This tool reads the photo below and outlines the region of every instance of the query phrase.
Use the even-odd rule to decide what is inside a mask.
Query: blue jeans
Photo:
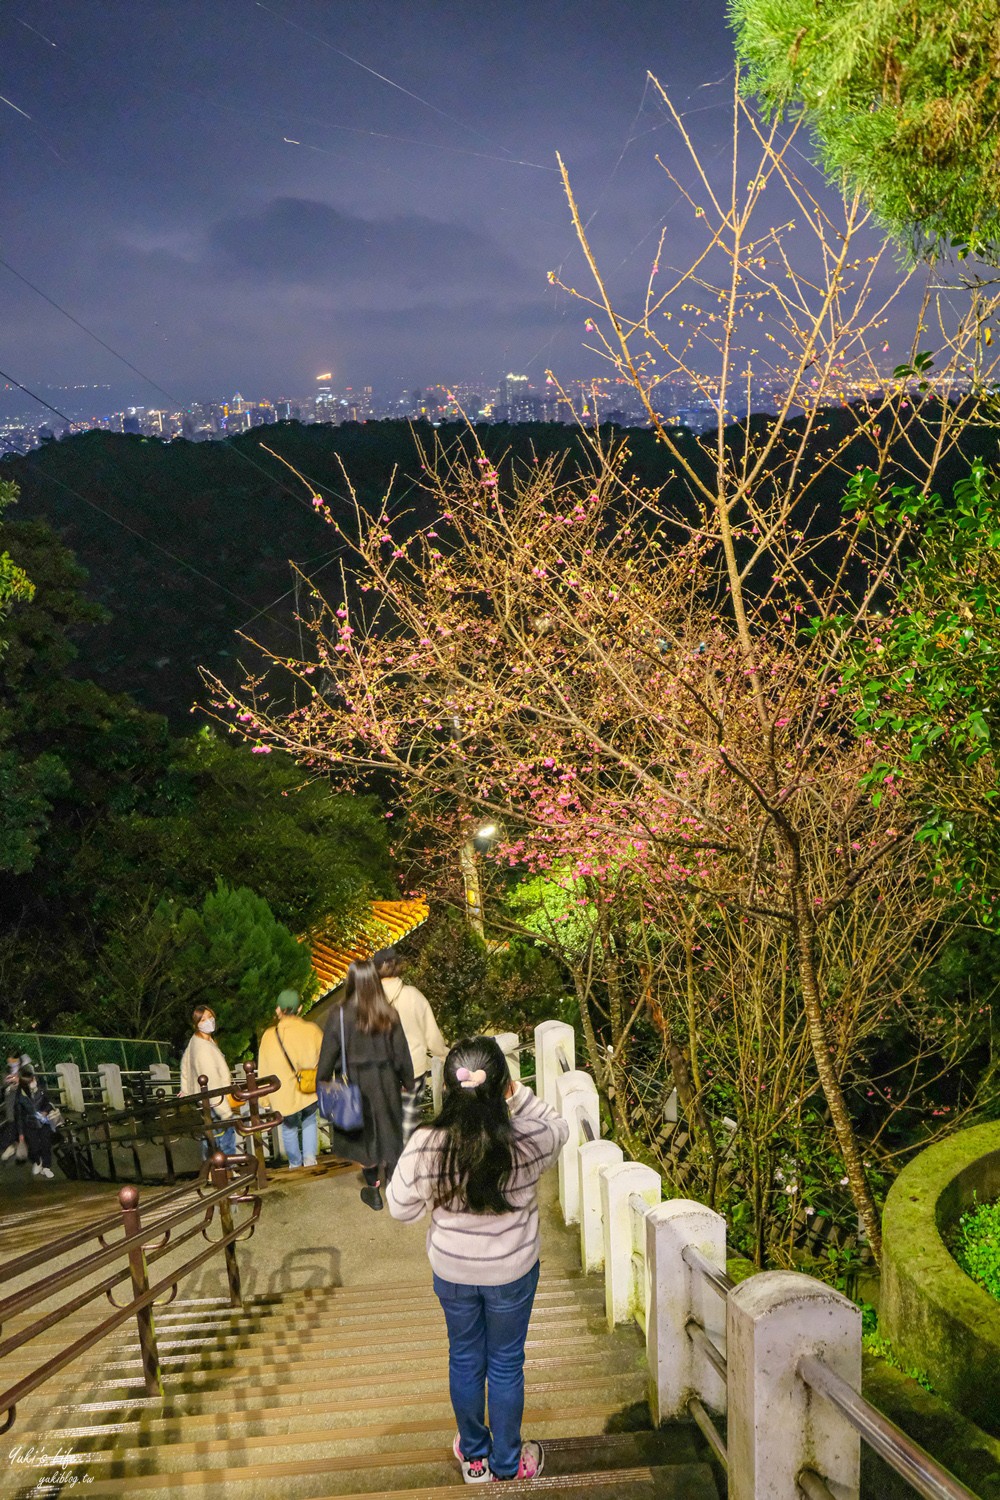
[[[224,1123],[213,1109],[212,1113],[213,1131],[216,1142],[216,1149],[223,1152],[227,1157],[237,1154],[237,1133],[234,1125]],[[201,1153],[203,1162],[208,1157],[209,1149],[207,1141],[203,1136],[201,1146]]]
[[[514,1478],[519,1468],[524,1397],[524,1347],[539,1275],[538,1262],[519,1280],[500,1286],[476,1286],[447,1282],[435,1275],[432,1283],[444,1311],[449,1337],[449,1369],[450,1395],[458,1427],[462,1454],[468,1460],[488,1458],[492,1472],[500,1479]],[[489,1391],[489,1427],[485,1421],[487,1383]]]
[[[318,1103],[314,1103],[282,1119],[281,1129],[283,1143],[289,1166],[296,1168],[303,1165],[303,1157],[315,1162],[318,1154]],[[301,1128],[301,1147],[299,1136]]]

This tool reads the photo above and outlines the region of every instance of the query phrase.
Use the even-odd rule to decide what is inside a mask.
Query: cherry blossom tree
[[[726,1086],[751,1134],[757,1244],[776,1167],[770,1141],[813,1100],[876,1257],[880,1223],[853,1100],[877,1031],[905,1012],[913,1038],[905,1096],[966,1045],[961,1026],[939,1041],[921,1010],[920,979],[945,908],[914,834],[919,821],[890,776],[874,799],[865,780],[886,757],[876,735],[857,736],[854,699],[842,672],[852,640],[877,634],[875,609],[901,543],[838,504],[858,466],[927,491],[975,430],[978,391],[993,378],[982,330],[994,315],[993,291],[971,279],[945,288],[936,272],[913,300],[916,274],[889,267],[857,201],[839,205],[793,172],[790,141],[763,127],[736,95],[731,169],[724,190],[698,159],[684,121],[660,93],[689,161],[666,176],[689,210],[687,261],[675,271],[665,229],[643,299],[622,312],[597,264],[567,172],[563,179],[595,290],[583,296],[592,349],[639,392],[665,455],[665,484],[653,492],[637,487],[624,439],[589,432],[589,467],[571,472],[554,462],[492,461],[471,428],[465,440],[421,454],[426,484],[420,521],[387,501],[379,514],[313,501],[346,548],[339,589],[329,598],[303,579],[305,654],[269,660],[291,686],[279,699],[265,669],[236,693],[211,678],[215,708],[261,748],[284,746],[307,767],[387,780],[408,810],[411,837],[446,826],[458,840],[486,817],[503,831],[490,856],[523,875],[559,882],[567,901],[543,918],[572,932],[585,1042],[623,1130],[629,1047],[641,1016],[655,1021],[688,1070],[694,1108],[705,1095],[706,1051],[729,1055]],[[663,412],[667,377],[682,377],[714,403],[715,429],[700,438],[671,426]],[[905,289],[916,309],[907,365],[887,377],[881,355],[890,310]],[[776,383],[776,412],[755,415],[756,385],[765,373]],[[933,321],[939,350],[932,378],[919,350]]]

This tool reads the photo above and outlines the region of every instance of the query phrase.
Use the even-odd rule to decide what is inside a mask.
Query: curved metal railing
[[[73,1294],[0,1341],[0,1361],[104,1297],[112,1305],[112,1313],[68,1342],[0,1392],[0,1433],[8,1431],[15,1421],[19,1402],[135,1316],[137,1323],[143,1377],[147,1395],[163,1394],[152,1310],[160,1297],[172,1302],[180,1281],[220,1252],[224,1253],[231,1304],[243,1304],[235,1242],[252,1237],[260,1211],[256,1166],[243,1156],[234,1170],[221,1151],[213,1153],[199,1182],[154,1197],[141,1214],[139,1189],[129,1184],[119,1191],[119,1213],[99,1220],[4,1265],[5,1281],[19,1280],[41,1266],[96,1241],[96,1246],[50,1274],[31,1278],[24,1286],[0,1300],[0,1331],[9,1320],[70,1290]],[[151,1282],[148,1269],[198,1237],[208,1242],[206,1247]],[[132,1294],[126,1302],[116,1301],[115,1290],[130,1281]],[[237,1224],[233,1205],[250,1205],[250,1213]],[[216,1218],[222,1233],[213,1240],[208,1232]],[[108,1243],[117,1231],[123,1237]],[[109,1274],[92,1279],[110,1268]]]

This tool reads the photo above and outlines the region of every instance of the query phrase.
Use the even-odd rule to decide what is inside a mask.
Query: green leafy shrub
[[[962,1215],[951,1239],[950,1248],[962,1270],[996,1299],[1000,1301],[1000,1201],[990,1204],[978,1204]]]

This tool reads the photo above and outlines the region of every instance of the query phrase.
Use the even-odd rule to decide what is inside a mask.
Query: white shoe
[[[33,1176],[39,1176],[42,1172],[43,1169],[40,1163],[34,1163],[32,1167],[32,1172]]]
[[[16,1155],[16,1144],[10,1144],[3,1152],[0,1156],[0,1160],[6,1162]]]
[[[306,1157],[302,1165],[307,1168],[317,1166],[318,1162],[316,1157]]]
[[[40,1175],[45,1178],[50,1180],[54,1179],[54,1172],[49,1168],[43,1166],[40,1170]]]

